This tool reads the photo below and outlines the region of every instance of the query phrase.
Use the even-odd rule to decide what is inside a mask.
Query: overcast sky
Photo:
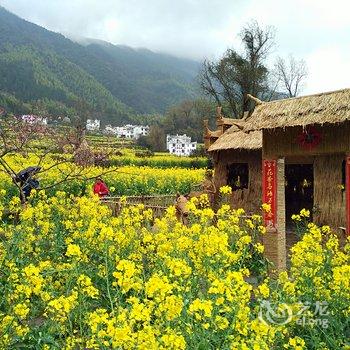
[[[239,47],[239,41],[237,36],[242,26],[252,19],[256,19],[262,25],[273,25],[276,29],[276,44],[274,55],[286,56],[291,53],[296,57],[305,59],[309,70],[309,76],[303,93],[312,93],[350,87],[350,1],[345,0],[134,0],[0,0],[0,4],[17,15],[51,30],[86,37],[102,39],[117,44],[123,44],[135,47],[145,47],[155,51],[167,52],[179,56],[201,60],[205,57],[212,58],[219,57],[227,47]]]

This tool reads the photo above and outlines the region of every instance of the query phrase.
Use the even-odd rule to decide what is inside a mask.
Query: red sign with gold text
[[[263,193],[263,203],[269,204],[271,208],[271,212],[264,212],[264,222],[267,227],[276,227],[277,209],[277,160],[263,160],[263,189],[262,187]]]
[[[346,215],[347,235],[350,235],[350,156],[347,156],[346,161],[346,180],[345,184],[346,196]]]

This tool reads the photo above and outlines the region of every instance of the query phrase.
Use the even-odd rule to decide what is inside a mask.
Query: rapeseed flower
[[[24,346],[31,347],[40,331],[44,340],[40,347],[53,346],[51,340],[61,349],[87,348],[96,349],[192,349],[202,344],[204,348],[229,349],[312,349],[322,342],[331,349],[330,343],[342,348],[341,336],[350,313],[349,302],[350,284],[350,241],[341,244],[330,228],[305,223],[302,239],[291,248],[291,269],[275,278],[266,279],[267,269],[260,240],[265,228],[259,215],[243,218],[244,210],[234,210],[225,204],[215,212],[208,206],[207,198],[191,200],[189,206],[189,224],[185,226],[176,220],[174,207],[170,207],[162,216],[154,218],[154,213],[143,206],[124,205],[118,217],[113,217],[110,209],[91,196],[75,197],[59,191],[54,195],[39,193],[21,214],[19,223],[8,221],[1,227],[0,262],[1,266],[0,285],[5,286],[0,313],[0,348]],[[301,309],[301,303],[313,300],[326,301],[331,312],[327,313],[320,306],[319,311],[327,314],[330,324],[338,324],[329,331],[318,332],[316,327],[296,327],[296,315]],[[291,322],[284,325],[262,322],[259,318],[259,305],[261,298],[277,305],[288,304],[294,314]],[[12,207],[18,209],[18,200],[13,200]],[[0,201],[7,205],[6,194]]]

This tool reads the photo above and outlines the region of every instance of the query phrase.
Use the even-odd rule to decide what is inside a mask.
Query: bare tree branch
[[[308,74],[306,64],[304,60],[296,60],[291,54],[287,61],[280,57],[278,57],[275,64],[274,73],[275,76],[280,88],[290,97],[296,97],[300,92],[303,86],[303,83],[306,78]]]
[[[199,75],[199,83],[202,90],[205,94],[214,98],[216,102],[219,106],[222,106],[222,103],[216,88],[214,88],[215,83],[214,78],[215,80],[215,76],[213,76],[213,71],[212,67],[213,63],[212,63],[207,60],[206,59],[203,63],[202,68]]]
[[[7,174],[13,181],[19,192],[23,205],[25,201],[23,190],[32,180],[32,175],[16,179],[17,173],[11,166],[5,157],[10,154],[21,154],[25,156],[29,154],[34,154],[37,159],[31,166],[39,170],[34,172],[42,175],[55,168],[62,175],[56,182],[45,187],[37,187],[41,189],[51,188],[70,180],[75,179],[88,178],[84,173],[85,165],[93,165],[96,154],[90,150],[88,146],[83,155],[78,152],[82,151],[81,144],[85,142],[85,128],[80,125],[73,130],[55,130],[39,123],[28,123],[18,118],[11,116],[7,116],[0,119],[0,166],[3,172]],[[56,151],[58,146],[64,148],[64,145],[69,146],[73,152],[70,158],[62,158],[45,168],[43,166],[45,159]],[[78,164],[73,164],[71,160],[75,160],[78,155],[82,166]],[[61,169],[61,165],[72,163],[71,168],[65,167]],[[113,170],[101,171],[100,176]],[[100,160],[102,154],[98,154]],[[43,144],[45,148],[42,150]]]

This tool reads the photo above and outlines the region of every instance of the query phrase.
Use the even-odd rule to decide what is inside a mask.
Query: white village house
[[[47,125],[48,121],[46,117],[44,117],[33,115],[22,115],[21,117],[22,121],[23,121],[29,124],[34,124]]]
[[[197,142],[191,142],[191,138],[185,134],[181,135],[167,135],[166,140],[167,145],[167,149],[169,153],[174,154],[178,156],[188,156],[195,150],[197,146]]]
[[[95,120],[91,119],[87,119],[86,124],[86,130],[89,131],[98,131],[100,128],[100,120],[96,119]]]
[[[149,126],[147,125],[145,126],[141,125],[137,125],[133,127],[135,128],[134,129],[133,134],[134,134],[134,138],[138,139],[141,136],[147,136],[149,133]]]
[[[117,128],[119,127],[115,127],[109,124],[107,125],[106,125],[103,131],[104,134],[109,135],[116,135],[117,133]]]
[[[104,128],[104,133],[114,135],[121,138],[136,139],[138,139],[140,136],[144,136],[148,135],[149,131],[149,127],[147,124],[146,126],[140,125],[133,125],[127,124],[129,125],[121,126],[116,126],[106,125],[105,130]]]

